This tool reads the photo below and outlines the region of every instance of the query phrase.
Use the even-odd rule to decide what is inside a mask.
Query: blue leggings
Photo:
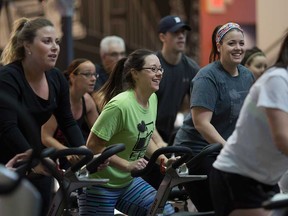
[[[132,183],[126,187],[117,189],[113,188],[109,188],[98,186],[94,186],[84,189],[82,193],[78,195],[79,214],[80,216],[97,215],[106,216],[110,216],[114,215],[114,210],[115,208],[125,214],[130,215],[145,216],[153,202],[157,192],[156,190],[141,178],[138,177],[133,179]],[[170,215],[174,213],[174,209],[171,204],[166,204],[163,214],[166,215]]]

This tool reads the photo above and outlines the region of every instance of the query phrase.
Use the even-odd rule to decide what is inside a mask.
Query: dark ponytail
[[[209,57],[209,63],[216,61],[220,59],[220,54],[218,50],[217,49],[216,39],[216,35],[218,31],[222,26],[223,25],[219,25],[217,26],[216,26],[212,34],[212,38],[211,39],[212,43],[212,47]]]

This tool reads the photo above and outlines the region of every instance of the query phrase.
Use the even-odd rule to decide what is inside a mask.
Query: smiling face
[[[227,65],[227,66],[231,67],[232,66],[236,66],[241,63],[241,62],[244,57],[245,51],[245,47],[244,36],[242,32],[236,29],[232,29],[227,33],[217,45],[217,48],[220,53],[220,60],[223,66]]]
[[[88,61],[81,63],[78,67],[77,71],[74,73],[70,74],[70,79],[73,89],[74,87],[76,91],[81,93],[82,94],[86,93],[86,92],[90,93],[93,92],[95,83],[97,78],[96,77],[96,70],[95,66],[92,62]]]
[[[159,89],[159,85],[162,78],[163,73],[160,70],[162,68],[159,59],[156,55],[152,54],[145,57],[143,68],[142,70],[136,73],[134,79],[136,83],[136,87],[140,88],[143,91],[149,93],[147,94],[151,94],[155,92]],[[153,72],[153,68],[157,68],[158,70],[154,71]]]

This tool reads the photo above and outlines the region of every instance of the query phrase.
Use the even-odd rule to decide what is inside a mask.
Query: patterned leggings
[[[78,195],[79,215],[82,216],[94,215],[105,216],[113,216],[115,208],[120,211],[130,216],[145,216],[153,202],[157,192],[156,190],[141,178],[138,177],[133,180],[131,184],[126,187],[118,189],[113,188],[107,188],[99,186],[94,186],[87,188],[83,189],[82,193]],[[170,215],[174,213],[174,209],[171,204],[166,204],[164,210],[163,215]]]

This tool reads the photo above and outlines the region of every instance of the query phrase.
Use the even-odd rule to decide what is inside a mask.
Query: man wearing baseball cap
[[[181,28],[185,28],[183,29],[190,31],[191,29],[191,27],[183,22],[178,16],[173,16],[169,15],[161,19],[158,28],[158,32],[161,33],[171,32],[175,32]]]
[[[168,143],[174,130],[175,130],[174,125],[178,111],[179,112],[185,97],[189,102],[190,96],[190,82],[199,70],[198,64],[193,60],[184,54],[186,42],[187,31],[191,30],[190,26],[183,22],[180,17],[170,15],[161,19],[158,26],[159,39],[162,43],[162,49],[156,53],[164,70],[163,76],[160,85],[159,89],[156,93],[158,98],[158,107],[156,124],[156,128],[158,131],[164,142]],[[162,179],[159,177],[157,182],[155,176],[157,173],[150,174],[143,178],[157,189]],[[190,110],[188,105],[184,109]],[[148,179],[152,176],[153,179]]]
[[[160,60],[161,64],[164,69],[163,77],[160,83],[160,88],[156,93],[158,97],[158,109],[156,127],[159,133],[165,142],[168,142],[174,129],[174,124],[177,114],[180,110],[183,100],[186,95],[190,95],[190,82],[199,70],[198,64],[193,60],[184,54],[186,43],[187,31],[191,30],[190,26],[183,22],[180,17],[170,15],[161,19],[158,26],[159,39],[162,43],[162,50],[157,52],[157,55]],[[187,111],[190,107],[186,107]]]

